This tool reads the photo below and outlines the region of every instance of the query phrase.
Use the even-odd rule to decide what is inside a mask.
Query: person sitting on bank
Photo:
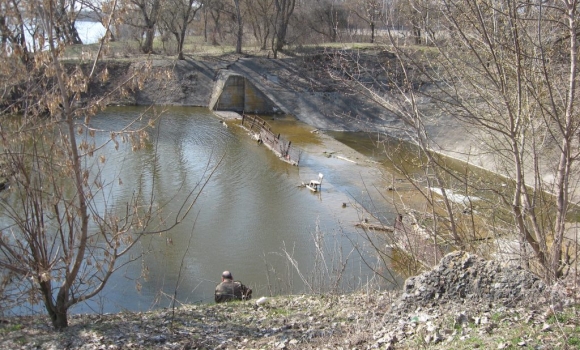
[[[218,284],[215,290],[215,302],[220,303],[229,301],[234,300],[247,300],[251,299],[252,290],[241,283],[241,282],[233,280],[233,277],[229,270],[222,273],[222,282]]]

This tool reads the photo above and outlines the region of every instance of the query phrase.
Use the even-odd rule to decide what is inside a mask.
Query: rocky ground
[[[293,295],[224,304],[182,305],[174,310],[164,309],[141,313],[126,313],[99,315],[77,315],[71,317],[69,328],[62,332],[53,331],[47,318],[42,316],[4,319],[0,325],[0,349],[7,349],[419,349],[471,349],[475,348],[496,349],[518,348],[535,349],[565,349],[580,348],[580,316],[577,309],[573,279],[548,288],[535,276],[521,269],[501,265],[464,252],[456,252],[448,255],[433,270],[407,280],[402,291],[363,290],[347,295]]]

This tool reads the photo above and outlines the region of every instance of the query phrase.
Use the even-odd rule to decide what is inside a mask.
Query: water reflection
[[[152,189],[155,202],[165,206],[164,211],[168,218],[179,211],[187,193],[204,179],[204,172],[221,160],[221,164],[200,196],[187,220],[166,235],[154,235],[144,238],[134,254],[146,253],[141,261],[124,266],[112,279],[98,298],[75,308],[72,312],[115,312],[121,310],[144,310],[154,307],[166,307],[175,290],[180,302],[212,302],[214,288],[223,270],[231,270],[236,277],[252,288],[256,297],[273,293],[305,293],[316,283],[325,283],[307,273],[326,265],[327,270],[348,256],[348,264],[344,273],[343,288],[355,288],[371,278],[372,274],[357,254],[352,251],[352,243],[360,240],[352,224],[360,219],[353,208],[339,209],[341,203],[348,201],[350,193],[360,191],[360,185],[353,182],[352,175],[340,173],[340,166],[331,160],[304,153],[300,168],[283,163],[264,147],[251,140],[242,129],[234,126],[226,128],[207,110],[192,108],[168,108],[157,127],[151,134],[152,143],[142,151],[132,152],[129,144],[122,144],[117,152],[111,142],[103,151],[108,160],[102,175],[103,179],[114,184],[113,191],[107,198],[108,204],[121,203],[141,184]],[[94,127],[106,130],[120,129],[145,109],[124,107],[108,109],[92,121]],[[296,186],[308,177],[321,171],[326,172],[322,195],[318,196]],[[316,256],[315,239],[326,247],[324,257]],[[111,138],[108,132],[97,134],[101,141]],[[304,279],[296,271],[296,267],[304,275]]]

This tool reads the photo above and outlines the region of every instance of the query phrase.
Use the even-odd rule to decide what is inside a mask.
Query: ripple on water
[[[271,152],[248,137],[246,131],[232,124],[227,129],[207,109],[170,107],[151,132],[151,143],[143,150],[134,152],[124,144],[115,152],[113,143],[102,150],[108,160],[100,175],[114,183],[118,177],[122,178],[123,185],[114,185],[108,204],[122,203],[132,196],[141,184],[150,189],[154,186],[154,201],[164,205],[163,214],[165,220],[179,211],[187,193],[201,183],[208,166],[214,166],[223,157],[218,168],[193,207],[193,212],[183,222],[168,233],[171,243],[163,236],[148,237],[143,247],[149,251],[141,263],[124,266],[122,273],[113,276],[101,297],[108,302],[101,307],[96,300],[91,305],[92,309],[107,312],[119,311],[119,307],[130,310],[146,309],[153,304],[160,291],[172,296],[179,277],[180,299],[211,301],[216,282],[224,269],[232,269],[235,276],[253,287],[258,297],[274,279],[294,287],[294,292],[301,291],[301,281],[294,272],[288,271],[288,259],[280,253],[285,246],[304,274],[312,267],[314,257],[312,237],[318,223],[328,233],[353,230],[351,226],[343,227],[338,223],[332,201],[344,201],[332,186],[326,187],[322,198],[296,186],[318,174],[319,169],[296,167],[282,162]],[[92,120],[95,127],[105,130],[119,129],[135,119],[134,129],[146,121],[138,118],[146,108],[111,108]],[[140,280],[142,288],[140,293],[136,293],[134,280],[139,278],[142,266],[149,266],[149,280]],[[339,186],[339,173],[325,175]],[[359,268],[352,275],[364,279],[365,268]],[[101,141],[109,139],[111,134],[105,132],[98,134]],[[315,137],[308,131],[301,130],[302,136]],[[91,312],[81,308],[77,312]],[[340,244],[349,244],[345,238]]]

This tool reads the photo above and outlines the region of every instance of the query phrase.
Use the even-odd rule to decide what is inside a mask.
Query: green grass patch
[[[568,338],[567,343],[570,346],[572,346],[576,348],[580,348],[580,335],[576,334]]]
[[[547,319],[547,323],[549,324],[562,323],[566,323],[574,316],[571,314],[561,313],[557,313],[553,315],[552,315]]]
[[[270,310],[270,313],[277,316],[281,315],[283,316],[287,316],[291,314],[290,310],[281,308],[278,308]]]
[[[0,328],[0,334],[8,334],[8,333],[21,330],[23,328],[22,324],[10,324],[6,326]]]
[[[516,346],[524,340],[519,336],[517,336],[508,341],[510,343]]]
[[[492,313],[491,320],[497,323],[501,321],[503,318],[503,314],[498,312],[497,312],[493,314]]]

